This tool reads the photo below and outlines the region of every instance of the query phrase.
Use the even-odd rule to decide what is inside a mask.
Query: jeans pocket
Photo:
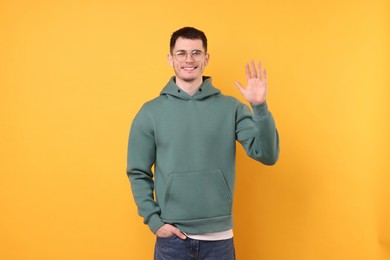
[[[172,240],[178,238],[176,235],[172,235],[165,237],[161,237],[157,236],[157,239],[164,240]]]

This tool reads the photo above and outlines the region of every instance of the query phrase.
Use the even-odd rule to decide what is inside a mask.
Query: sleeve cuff
[[[267,116],[269,112],[268,107],[266,101],[265,102],[259,105],[255,105],[251,104],[251,107],[253,111],[254,117],[254,119],[259,119],[263,118]]]
[[[153,233],[157,233],[156,232],[159,228],[165,224],[160,218],[157,214],[156,214],[152,216],[149,221],[148,224],[149,227]]]

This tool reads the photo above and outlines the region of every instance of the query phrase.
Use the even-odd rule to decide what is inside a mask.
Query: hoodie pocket
[[[189,220],[209,218],[231,215],[232,199],[227,184],[221,171],[219,170],[212,170],[208,171],[183,173],[173,173],[170,175],[161,215],[163,219],[172,220]]]

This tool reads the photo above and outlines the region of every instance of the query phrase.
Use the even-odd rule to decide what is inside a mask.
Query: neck
[[[192,96],[198,91],[203,81],[203,77],[201,77],[198,79],[191,81],[187,81],[181,80],[176,77],[176,85],[179,87],[189,95]]]

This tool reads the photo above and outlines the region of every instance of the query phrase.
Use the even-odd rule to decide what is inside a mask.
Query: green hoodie
[[[253,112],[246,106],[233,97],[226,96],[213,86],[209,77],[205,77],[199,91],[191,97],[179,88],[172,77],[158,97],[144,104],[136,116],[131,127],[128,148],[127,173],[130,180],[133,194],[140,215],[153,232],[166,223],[173,224],[182,231],[191,234],[225,231],[233,228],[232,208],[235,180],[235,164],[236,140],[240,142],[250,157],[267,165],[273,165],[279,157],[279,139],[273,118],[265,103],[252,107]]]

